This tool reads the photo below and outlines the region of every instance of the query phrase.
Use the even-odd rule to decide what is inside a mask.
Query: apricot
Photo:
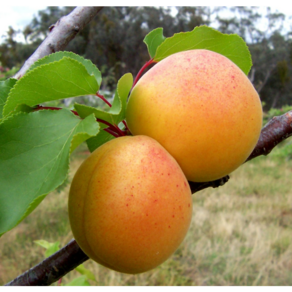
[[[126,120],[132,135],[145,135],[155,139],[177,160],[188,180],[196,182],[204,182],[218,179],[232,172],[246,160],[256,145],[259,138],[262,125],[262,107],[258,94],[247,77],[239,67],[223,55],[207,50],[190,50],[171,55],[158,63],[142,76],[133,89],[129,98],[126,111]]]
[[[183,240],[189,228],[192,212],[192,203],[191,192],[186,178],[178,164],[161,145],[150,137],[142,136],[123,136],[107,142],[97,149],[83,162],[73,178],[69,195],[69,218],[73,234],[81,249],[93,260],[109,268],[120,272],[133,274],[147,271],[154,268],[163,262],[176,250]]]

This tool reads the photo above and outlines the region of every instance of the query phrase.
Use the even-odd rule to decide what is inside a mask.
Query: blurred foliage
[[[74,52],[92,60],[102,72],[103,78],[101,89],[105,91],[113,91],[119,78],[125,73],[131,72],[134,76],[149,58],[146,46],[143,41],[146,34],[157,27],[163,27],[164,36],[168,37],[178,32],[192,30],[195,26],[207,25],[225,33],[235,33],[241,36],[246,42],[252,55],[253,65],[249,77],[259,94],[264,105],[265,112],[269,112],[270,108],[280,108],[286,105],[292,104],[292,85],[291,81],[292,67],[292,31],[284,30],[283,26],[291,17],[278,12],[272,12],[269,7],[232,6],[228,7],[222,6],[213,7],[205,6],[191,7],[187,6],[179,7],[136,7],[105,7],[96,16],[69,44],[65,50]],[[32,54],[49,32],[50,26],[56,23],[58,19],[72,11],[75,7],[57,7],[52,6],[40,11],[24,29],[21,33],[16,31],[10,26],[3,41],[0,45],[0,58],[1,66],[6,69],[0,72],[0,78],[6,78],[18,70],[14,69],[21,67],[25,60]],[[25,40],[25,44],[15,41],[17,34],[22,34]],[[89,97],[82,97],[82,102],[94,104],[95,100]],[[259,23],[267,23],[260,27]]]

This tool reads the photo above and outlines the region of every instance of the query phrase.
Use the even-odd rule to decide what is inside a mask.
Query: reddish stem
[[[150,65],[156,62],[153,59],[149,59],[151,60],[147,61],[139,71],[136,77],[135,78],[132,88],[134,87],[141,76],[144,70]]]
[[[101,99],[110,107],[112,107],[112,106],[105,98],[105,97],[97,92],[96,95],[97,96]]]
[[[121,136],[109,128],[105,128],[104,131],[108,132],[110,134],[116,138]]]
[[[110,107],[112,107],[112,106],[104,97],[104,96],[98,93],[95,94],[100,98]],[[125,126],[126,130],[128,130],[128,128],[126,123],[124,120],[122,121]],[[118,130],[120,130],[119,128]]]
[[[63,108],[53,107],[46,107],[38,105],[37,108],[33,109],[36,111],[45,109],[46,110],[60,110]],[[79,115],[76,111],[72,110],[71,111],[74,115],[79,116]]]
[[[116,125],[113,126],[116,128],[116,132],[121,136],[125,136],[125,133]]]
[[[101,119],[96,118],[97,121],[107,125],[111,131],[107,131],[115,137],[125,136],[126,135],[122,130],[118,128],[118,126],[110,124],[110,123],[105,121]],[[63,108],[53,107],[46,107],[38,105],[34,110],[36,111],[45,109],[46,110],[60,110]],[[72,113],[79,117],[79,115],[76,111],[72,110],[71,111]],[[104,130],[106,130],[105,128]]]
[[[125,136],[124,132],[120,129],[119,128],[117,125],[113,125],[108,122],[98,118],[96,118],[97,121],[102,123],[108,126],[110,130],[114,132],[120,136]]]

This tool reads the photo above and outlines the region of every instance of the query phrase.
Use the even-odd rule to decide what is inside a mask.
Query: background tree
[[[291,31],[285,31],[283,25],[288,16],[278,12],[273,13],[270,8],[265,9],[257,7],[208,7],[204,6],[196,7],[106,7],[67,45],[66,50],[74,52],[92,60],[100,69],[104,77],[101,89],[112,91],[119,77],[126,72],[137,72],[148,59],[147,47],[143,44],[143,38],[148,32],[157,27],[163,27],[164,35],[168,37],[180,31],[189,31],[200,25],[207,25],[215,28],[224,33],[235,33],[240,35],[248,44],[253,60],[253,66],[249,76],[264,103],[264,110],[291,104],[291,84],[289,80],[292,68],[291,59],[292,46],[290,37]],[[30,24],[26,26],[22,32],[17,32],[11,27],[7,32],[6,38],[0,46],[0,61],[3,66],[11,68],[15,66],[20,66],[32,53],[49,32],[49,27],[61,17],[72,11],[73,7],[49,7],[46,9],[38,12],[37,16],[33,18]],[[27,43],[15,42],[16,33],[22,33]],[[265,26],[261,25],[265,20]]]

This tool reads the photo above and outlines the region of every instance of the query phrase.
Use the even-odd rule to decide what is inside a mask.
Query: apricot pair
[[[128,102],[126,113],[126,121],[133,136],[121,137],[110,141],[98,148],[84,162],[78,170],[72,182],[69,198],[69,217],[75,239],[85,253],[95,261],[114,270],[126,273],[141,273],[156,267],[167,259],[178,247],[185,237],[191,220],[192,210],[191,192],[187,180],[198,182],[211,181],[225,176],[242,164],[253,150],[259,138],[262,122],[262,110],[259,96],[246,76],[235,64],[222,55],[206,50],[191,50],[171,55],[157,64],[140,79],[133,89]]]

